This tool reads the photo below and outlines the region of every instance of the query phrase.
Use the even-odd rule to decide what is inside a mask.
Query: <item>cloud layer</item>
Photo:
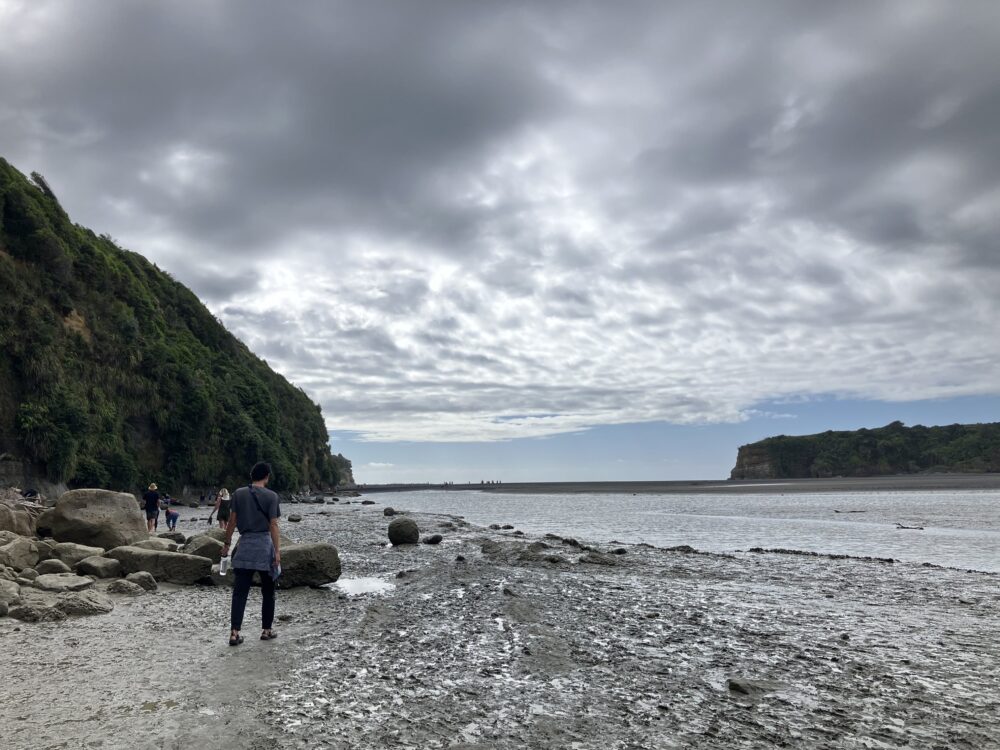
[[[759,403],[823,394],[898,400],[1000,393],[1000,231],[1000,5],[990,2],[950,5],[916,0],[870,4],[627,3],[299,2],[212,0],[156,4],[0,0],[0,27],[10,30],[0,50],[0,153],[23,170],[44,173],[74,218],[142,252],[196,290],[236,334],[321,403],[330,426],[376,440],[497,440],[578,430],[594,425],[659,420],[692,424],[741,420]]]

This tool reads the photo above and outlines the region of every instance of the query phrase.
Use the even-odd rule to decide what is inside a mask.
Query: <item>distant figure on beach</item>
[[[147,492],[143,494],[143,503],[145,511],[147,523],[147,531],[152,534],[156,527],[160,510],[159,506],[160,496],[157,490],[157,484],[151,483],[148,488]]]
[[[280,511],[278,495],[266,487],[271,475],[271,468],[267,463],[259,462],[251,470],[251,484],[235,491],[232,496],[222,556],[228,556],[234,531],[238,529],[240,533],[239,543],[231,563],[234,573],[229,646],[238,646],[244,640],[240,633],[247,600],[255,572],[260,576],[262,597],[262,627],[261,640],[272,640],[278,636],[272,628],[275,609],[275,583],[280,573],[280,536],[278,520]]]
[[[167,503],[165,509],[165,515],[168,531],[176,531],[176,526],[180,513],[170,507],[169,503]]]
[[[222,488],[218,493],[214,508],[217,520],[220,528],[226,528],[230,516],[231,504],[230,494],[226,488]]]

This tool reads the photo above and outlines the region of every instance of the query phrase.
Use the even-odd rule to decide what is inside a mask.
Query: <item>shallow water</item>
[[[721,493],[717,495],[509,494],[468,491],[426,491],[375,496],[381,503],[415,511],[463,515],[476,524],[512,524],[525,532],[538,534],[549,532],[600,542],[648,543],[657,546],[691,545],[699,550],[729,552],[755,547],[799,549],[824,553],[882,557],[968,569],[1000,572],[1000,491],[942,491],[811,493],[760,495]],[[924,530],[898,529],[895,525],[921,526]]]
[[[358,578],[342,578],[332,584],[328,584],[328,588],[334,589],[348,596],[358,596],[368,594],[373,594],[386,593],[395,588],[394,584],[388,581],[378,577],[360,577]]]

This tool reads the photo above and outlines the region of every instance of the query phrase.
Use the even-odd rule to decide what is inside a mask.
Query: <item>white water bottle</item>
[[[225,556],[220,559],[220,563],[219,572],[220,575],[226,575],[229,569],[231,560],[230,556]]]

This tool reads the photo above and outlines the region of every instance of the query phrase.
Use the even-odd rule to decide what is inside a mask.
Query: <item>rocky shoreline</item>
[[[423,537],[440,533],[441,543],[388,547],[385,509],[356,502],[347,505],[315,504],[294,509],[302,520],[282,529],[299,543],[331,543],[338,548],[345,577],[332,586],[279,592],[279,640],[226,646],[229,593],[224,587],[160,584],[155,594],[132,598],[108,593],[116,607],[106,614],[57,622],[26,623],[0,617],[0,650],[5,678],[0,710],[6,745],[13,748],[234,746],[243,748],[454,747],[692,748],[821,747],[996,748],[992,719],[1000,713],[996,576],[859,560],[768,554],[722,555],[522,536],[516,529],[477,528],[456,517],[409,514]],[[184,510],[179,528],[186,533],[204,527],[197,510]],[[259,599],[252,593],[245,632],[253,634]]]

